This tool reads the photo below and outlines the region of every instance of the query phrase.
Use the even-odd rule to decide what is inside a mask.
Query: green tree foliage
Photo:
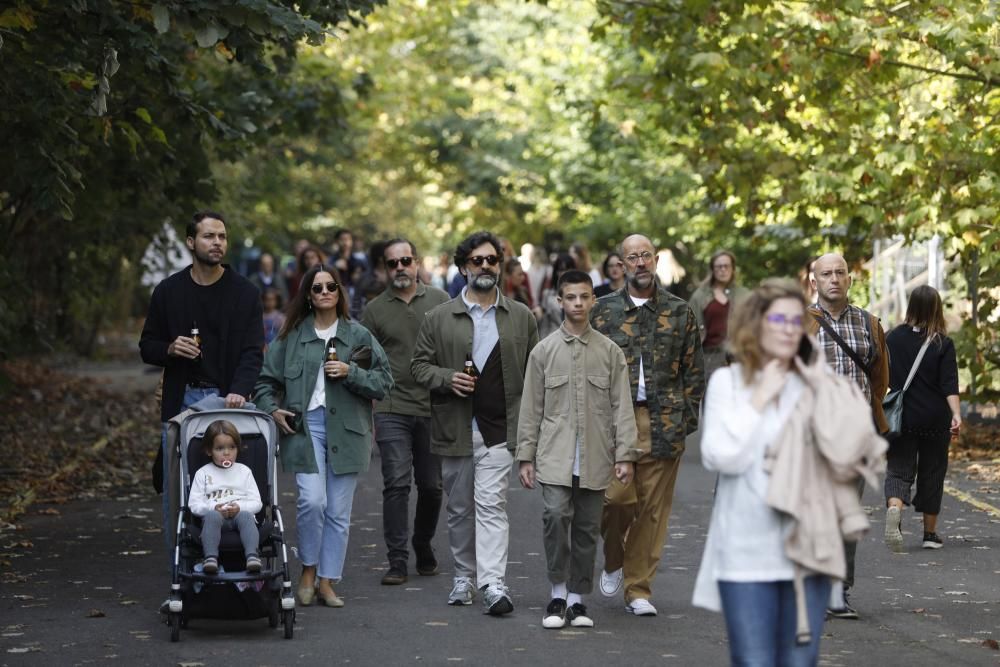
[[[304,86],[288,78],[302,41],[318,44],[338,26],[358,25],[380,0],[177,0],[160,2],[105,0],[11,2],[0,13],[0,200],[0,346],[71,338],[86,347],[110,301],[109,292],[122,276],[136,276],[129,271],[162,223],[183,221],[194,208],[212,203],[214,192],[211,166],[216,160],[240,156],[263,137],[303,131],[316,118],[343,122],[338,90],[319,79]]]

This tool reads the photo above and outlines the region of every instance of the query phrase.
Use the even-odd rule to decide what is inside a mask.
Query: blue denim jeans
[[[353,499],[358,477],[356,473],[336,474],[328,463],[325,418],[325,409],[320,407],[306,413],[306,422],[313,444],[318,473],[297,473],[295,477],[298,489],[297,512],[297,527],[299,547],[299,558],[304,566],[317,566],[318,576],[338,582],[342,577],[348,542]]]
[[[161,446],[163,454],[163,476],[164,484],[162,496],[162,510],[165,541],[168,553],[169,567],[173,565],[173,553],[177,516],[170,516],[170,499],[172,495],[178,494],[179,490],[171,485],[170,470],[171,453],[167,449],[167,442],[168,424],[164,421],[161,432]],[[190,406],[209,396],[219,396],[219,390],[215,388],[200,388],[186,387],[180,412],[187,410]]]
[[[375,414],[375,437],[380,450],[383,481],[383,525],[388,561],[408,561],[409,498],[412,481],[415,477],[417,489],[417,500],[413,528],[413,544],[420,547],[428,546],[435,534],[443,496],[440,458],[430,452],[430,418],[396,414]]]
[[[799,646],[796,642],[796,605],[793,581],[751,582],[738,582],[722,581],[718,583],[730,644],[731,665],[745,667],[804,667],[818,664],[819,644],[831,583],[830,578],[823,576],[810,576],[805,579],[805,589],[811,640],[811,644]]]

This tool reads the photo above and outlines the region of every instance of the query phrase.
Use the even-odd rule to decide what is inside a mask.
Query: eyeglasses
[[[803,318],[800,316],[788,317],[783,314],[773,314],[771,315],[767,315],[765,319],[772,325],[777,328],[790,326],[794,329],[801,329],[803,326]]]
[[[475,256],[469,257],[468,262],[470,262],[477,267],[481,267],[485,261],[490,266],[496,266],[501,259],[496,255],[491,254],[486,256]]]
[[[311,286],[311,291],[315,294],[321,294],[325,290],[331,293],[338,293],[339,287],[339,283],[335,282],[327,282],[329,283],[322,284],[318,283]]]
[[[633,253],[628,255],[624,258],[627,263],[633,265],[638,263],[640,259],[645,263],[650,263],[654,257],[653,252],[645,251],[639,254]]]
[[[715,270],[730,270],[734,267],[733,266],[732,264],[725,263],[727,264],[717,264],[713,266],[714,271]]]
[[[409,267],[414,262],[414,258],[410,256],[405,256],[398,259],[389,259],[385,260],[386,266],[390,269],[396,269],[399,264],[405,267]]]

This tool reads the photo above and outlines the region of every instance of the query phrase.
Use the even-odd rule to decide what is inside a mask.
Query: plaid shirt
[[[867,364],[871,364],[874,347],[866,324],[867,312],[858,307],[849,304],[838,319],[834,319],[827,310],[817,303],[810,310],[813,314],[818,313],[831,327]],[[823,327],[819,327],[816,336],[825,352],[828,363],[836,373],[851,378],[862,391],[869,402],[872,398],[872,391],[870,379]]]

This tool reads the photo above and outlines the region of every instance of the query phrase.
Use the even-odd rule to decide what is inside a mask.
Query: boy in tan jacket
[[[565,317],[563,324],[534,348],[529,357],[521,403],[515,457],[518,462],[521,485],[532,490],[538,481],[543,493],[543,539],[552,594],[543,619],[544,628],[590,627],[594,625],[581,598],[592,590],[604,494],[614,475],[624,484],[631,482],[636,458],[637,427],[632,404],[627,365],[622,351],[615,343],[589,326],[590,312],[595,303],[591,278],[584,272],[572,269],[559,277],[558,300]]]

